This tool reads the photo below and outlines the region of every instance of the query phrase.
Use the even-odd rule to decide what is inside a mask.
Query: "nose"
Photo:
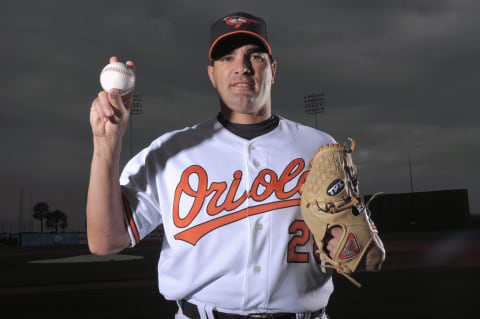
[[[236,59],[235,69],[235,73],[240,74],[249,74],[253,73],[253,71],[252,66],[248,57],[246,56],[242,56],[244,57],[238,57],[238,59]]]

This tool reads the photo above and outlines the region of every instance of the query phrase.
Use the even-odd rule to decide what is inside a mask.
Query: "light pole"
[[[138,115],[142,114],[143,108],[142,102],[143,100],[143,96],[139,94],[134,94],[133,96],[133,100],[130,112],[130,120],[129,118],[130,126],[130,158],[132,158],[133,154],[133,119],[134,115]]]
[[[414,192],[413,183],[412,167],[411,158],[411,154],[409,151],[408,158],[409,164],[410,180],[410,186],[412,194]]]
[[[410,191],[411,210],[409,216],[410,221],[409,219],[410,230],[416,230],[416,203],[414,191],[413,181],[412,166],[411,157],[411,153],[409,150],[408,157],[409,166],[410,180],[410,187],[411,193]]]
[[[23,230],[23,214],[24,209],[23,205],[24,199],[24,189],[22,185],[20,188],[19,211],[19,214],[17,230],[18,234],[20,234]]]
[[[315,128],[317,128],[318,130],[317,113],[323,113],[325,110],[325,104],[326,106],[325,98],[325,94],[323,93],[314,93],[316,94],[312,94],[306,95],[304,97],[304,104],[305,112],[308,114],[314,114],[315,120]]]

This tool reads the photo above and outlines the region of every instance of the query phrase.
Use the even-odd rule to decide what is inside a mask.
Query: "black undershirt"
[[[254,138],[265,134],[273,130],[278,126],[279,122],[279,117],[273,114],[270,118],[260,123],[250,124],[242,124],[232,123],[224,119],[221,115],[221,112],[217,116],[218,121],[228,130],[234,134],[245,139],[250,140]]]

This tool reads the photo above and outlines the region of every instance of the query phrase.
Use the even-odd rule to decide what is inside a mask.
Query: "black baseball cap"
[[[216,21],[211,27],[210,32],[210,40],[209,59],[213,61],[216,57],[220,47],[230,39],[240,38],[248,40],[249,42],[256,43],[262,47],[268,54],[272,55],[271,48],[267,36],[266,24],[263,19],[244,12],[237,12],[225,16]]]

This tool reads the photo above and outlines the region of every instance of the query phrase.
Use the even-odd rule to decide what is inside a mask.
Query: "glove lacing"
[[[349,280],[355,285],[359,288],[361,287],[361,284],[357,281],[344,270],[347,269],[342,263],[338,263],[336,266],[327,264],[321,264],[320,267],[327,268],[335,269],[337,272],[338,273],[344,276]]]

